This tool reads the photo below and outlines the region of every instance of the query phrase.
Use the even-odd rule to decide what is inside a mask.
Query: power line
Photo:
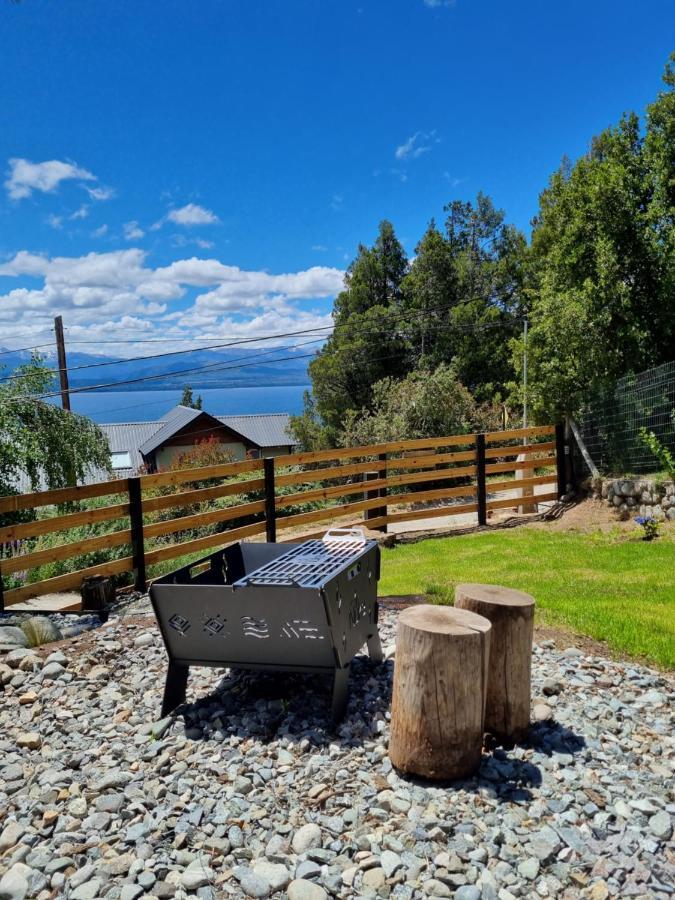
[[[272,334],[220,343],[182,350],[169,351],[162,353],[131,357],[119,360],[109,360],[69,367],[69,372],[113,365],[123,365],[131,362],[144,361],[218,349],[224,349],[235,346],[289,337],[293,337],[338,329],[351,328],[359,329],[359,323],[351,323],[347,322],[289,332]],[[395,313],[394,319],[400,319],[407,315],[417,318],[427,317],[433,313],[444,312],[457,307],[453,303],[444,306],[434,307],[416,312],[411,311]],[[464,325],[446,323],[443,327],[450,327],[460,331],[472,331],[504,324],[500,323],[491,323]],[[21,374],[1,377],[0,381],[6,381],[26,376]],[[59,373],[61,369],[51,367],[48,371]],[[520,320],[514,319],[514,323]]]
[[[89,385],[85,385],[71,389],[70,393],[78,393],[89,392],[150,381],[162,380],[180,375],[190,375],[206,371],[225,371],[229,369],[247,368],[252,366],[269,364],[275,362],[283,362],[314,357],[313,353],[292,356],[265,362],[256,361],[234,366],[227,363],[217,362],[191,368],[143,376],[139,376],[135,378]],[[11,401],[22,400],[43,400],[59,395],[61,391],[51,391],[36,397],[32,395],[22,395],[12,398],[7,398]],[[504,323],[485,323],[484,325],[476,326],[474,330],[483,330],[489,327],[495,327]],[[385,333],[384,329],[379,329],[373,333],[379,334]],[[270,348],[269,352],[276,352],[280,348]],[[446,325],[438,325],[438,329],[444,329]],[[306,343],[314,343],[321,339],[316,339]],[[372,333],[367,330],[360,332],[367,334]],[[353,348],[341,348],[352,352]]]
[[[0,351],[0,355],[6,355],[14,353],[24,352],[30,350],[34,350],[53,346],[53,342],[49,342],[44,344],[34,345],[26,347],[14,349],[7,349]],[[51,371],[57,371],[55,370],[50,370]]]

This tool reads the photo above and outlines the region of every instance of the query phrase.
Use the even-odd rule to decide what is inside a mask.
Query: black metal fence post
[[[267,542],[276,542],[276,526],[275,483],[275,462],[273,457],[266,457],[264,461],[265,525],[266,523],[266,538]]]
[[[137,476],[128,478],[128,498],[129,496],[131,539],[133,560],[134,582],[137,591],[146,592],[146,570],[144,546],[141,478]]]
[[[566,458],[567,448],[567,444],[565,438],[565,425],[560,421],[555,427],[556,456],[557,484],[558,499],[561,499],[567,490],[567,462]]]
[[[485,434],[480,433],[476,435],[476,457],[477,479],[477,488],[478,526],[484,526],[487,522],[486,461],[486,449]]]

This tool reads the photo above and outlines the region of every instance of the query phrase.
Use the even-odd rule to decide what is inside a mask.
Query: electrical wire
[[[157,381],[181,375],[192,375],[203,371],[218,372],[234,369],[248,368],[252,366],[269,364],[273,362],[283,362],[314,357],[314,353],[291,356],[265,362],[255,361],[233,366],[226,362],[218,362],[206,364],[200,366],[128,379],[70,388],[68,392],[72,394],[102,390],[150,381]],[[9,402],[21,400],[43,400],[61,395],[62,390],[55,390],[38,396],[30,395],[22,395],[12,398],[8,398]],[[476,326],[476,330],[483,330],[488,327],[501,326],[505,323],[486,323],[480,326]],[[379,334],[386,333],[381,328],[374,333]],[[270,348],[269,352],[276,352],[279,348]],[[342,348],[349,351],[353,353],[353,348]],[[318,343],[318,339],[306,343]],[[362,329],[360,333],[370,334]],[[448,326],[440,325],[441,329]]]
[[[351,328],[359,329],[359,324],[347,322],[301,330],[243,339],[182,350],[168,351],[163,353],[144,355],[118,360],[105,360],[100,362],[84,364],[77,366],[51,368],[47,370],[58,374],[62,371],[70,372],[113,365],[123,365],[130,362],[143,361],[218,349],[224,349],[235,346],[288,337],[293,337],[338,329]],[[434,307],[421,311],[395,314],[394,319],[399,319],[407,315],[417,318],[429,316],[433,313],[444,312],[456,307],[453,303],[444,306]],[[501,322],[468,325],[444,325],[444,327],[452,327],[459,331],[471,331],[504,324]],[[23,374],[0,377],[0,381],[7,381],[27,376]],[[520,319],[513,319],[514,324]]]

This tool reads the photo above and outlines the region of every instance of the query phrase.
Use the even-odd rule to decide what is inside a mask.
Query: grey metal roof
[[[228,427],[242,436],[252,443],[261,448],[283,446],[293,446],[296,442],[289,431],[290,417],[287,413],[280,414],[269,414],[226,416],[217,416],[216,418]]]
[[[173,436],[184,427],[197,418],[202,415],[209,415],[200,410],[177,405],[171,412],[176,413],[172,417],[163,421],[158,429],[147,438],[139,447],[140,452],[144,455],[149,454]]]
[[[139,470],[144,464],[141,448],[162,426],[162,422],[140,422],[136,423],[119,423],[103,424],[99,426],[108,439],[112,453],[126,451],[130,453],[131,467],[129,474]]]

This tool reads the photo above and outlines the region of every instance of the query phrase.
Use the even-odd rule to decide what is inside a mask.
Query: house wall
[[[163,470],[170,467],[171,465],[181,454],[194,450],[194,442],[180,444],[166,444],[156,450],[154,455],[157,468]],[[219,448],[230,453],[233,461],[239,461],[246,458],[246,449],[241,442],[233,443],[220,442]]]

